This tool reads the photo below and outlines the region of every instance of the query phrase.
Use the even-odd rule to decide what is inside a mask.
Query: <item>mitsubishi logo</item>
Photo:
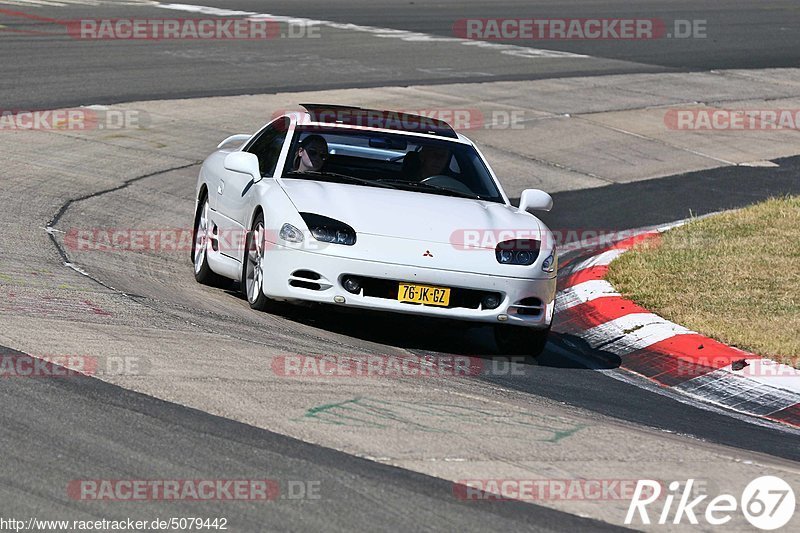
[[[427,249],[423,255],[423,257],[433,257],[433,254],[428,250]]]

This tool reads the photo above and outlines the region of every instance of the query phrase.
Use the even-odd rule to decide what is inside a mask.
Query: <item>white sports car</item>
[[[551,232],[531,211],[551,209],[552,197],[534,188],[522,192],[519,208],[513,206],[476,145],[442,121],[410,114],[328,105],[303,105],[306,111],[286,113],[255,133],[228,137],[203,163],[197,183],[192,257],[196,280],[214,285],[223,278],[238,281],[253,309],[264,309],[270,300],[302,301],[492,324],[500,351],[536,357],[543,350],[552,320],[556,287],[557,256]]]

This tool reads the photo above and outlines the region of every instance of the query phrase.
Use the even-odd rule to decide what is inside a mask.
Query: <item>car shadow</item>
[[[302,305],[279,302],[273,302],[265,312],[297,323],[354,338],[428,355],[460,355],[483,359],[512,361],[537,366],[578,370],[615,368],[619,366],[620,359],[614,355],[591,349],[585,342],[573,336],[553,332],[544,352],[536,360],[526,360],[523,356],[501,353],[495,343],[491,326],[452,321],[446,319],[422,317],[386,312],[367,311],[324,304]],[[239,300],[247,301],[239,290],[225,290],[227,294]],[[570,357],[566,352],[572,352],[580,357]]]
[[[537,361],[542,366],[551,366],[546,356],[555,352],[563,353],[569,353],[572,357],[565,355],[560,356],[572,360],[575,367],[594,370],[605,370],[619,368],[623,360],[617,354],[591,347],[586,341],[575,335],[557,332],[557,321],[554,327],[556,331],[551,332],[548,345],[550,350],[543,353]],[[563,368],[561,359],[557,359],[557,366]]]
[[[494,349],[489,328],[474,328],[459,322],[443,319],[417,317],[403,314],[345,308],[331,304],[300,304],[277,302],[272,302],[266,313],[308,326],[368,341],[406,349],[462,355],[476,355],[476,352],[490,354]],[[238,291],[227,290],[228,294],[238,299],[245,300],[244,296]],[[474,331],[478,329],[486,329],[486,332]]]

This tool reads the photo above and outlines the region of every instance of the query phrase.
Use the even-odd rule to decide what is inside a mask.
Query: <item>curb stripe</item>
[[[626,251],[622,249],[610,249],[575,263],[572,267],[570,272],[572,273],[596,266],[606,266]]]
[[[559,272],[554,327],[555,332],[577,336],[595,350],[619,358],[621,367],[700,400],[736,411],[800,427],[800,370],[721,343],[666,320],[622,297],[605,278],[610,263],[633,245],[661,236],[659,232],[647,232],[623,240],[590,256],[579,255],[563,265]],[[742,368],[733,371],[733,362],[745,362]]]
[[[793,405],[770,415],[769,418],[781,422],[796,426],[800,426],[800,402]]]
[[[601,280],[605,278],[609,267],[606,265],[599,265],[586,268],[558,279],[558,289],[561,290],[577,285],[586,281],[597,280]]]
[[[719,369],[706,375],[692,379],[675,387],[681,391],[709,402],[727,407],[743,413],[765,416],[782,410],[800,402],[800,394],[775,388]]]
[[[728,372],[745,377],[749,379],[757,381],[763,384],[777,388],[796,391],[800,391],[800,370],[771,360],[748,354],[746,359],[747,365],[743,369],[735,371],[729,366],[724,369]]]
[[[566,333],[573,333],[587,330],[599,325],[626,315],[636,313],[649,313],[649,311],[620,296],[603,296],[591,301],[581,303],[565,310],[558,315],[558,319],[554,324],[555,331]]]
[[[656,240],[656,242],[660,241],[661,235],[660,231],[647,231],[619,241],[609,247],[610,249],[626,251],[636,245],[645,241]]]
[[[568,288],[558,293],[556,300],[556,305],[555,312],[561,312],[573,306],[605,296],[620,296],[611,284],[604,280],[590,280]]]
[[[573,274],[585,269],[589,269],[594,267],[607,266],[614,260],[636,244],[646,241],[660,238],[660,233],[656,232],[647,232],[621,240],[596,252],[588,251],[563,262],[560,266],[558,276],[566,278]],[[606,275],[603,272],[603,275],[595,279],[601,279]],[[564,283],[565,288],[571,285],[570,283]]]
[[[713,369],[719,369],[730,365],[735,361],[747,358],[756,358],[753,354],[729,346],[694,332],[693,334],[683,335],[662,342],[657,345],[651,346],[650,350],[668,353],[675,357],[695,364],[709,367]]]
[[[731,363],[753,355],[728,346],[698,334],[692,334],[677,335],[654,344],[645,349],[628,354],[623,361],[625,367],[646,376],[663,385],[674,386],[722,368],[730,368]]]
[[[647,349],[634,352],[626,356],[621,366],[644,376],[662,385],[670,387],[680,384],[688,380],[714,371],[716,369],[700,365],[694,365],[690,362],[682,361],[673,357],[671,353],[657,352],[651,352]]]
[[[582,337],[590,346],[614,353],[622,357],[632,352],[646,348],[656,343],[677,335],[687,333],[695,333],[683,327],[665,320],[652,313],[632,313],[607,322],[585,331]]]

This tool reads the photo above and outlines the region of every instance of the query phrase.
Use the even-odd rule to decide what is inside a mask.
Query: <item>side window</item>
[[[289,125],[289,119],[284,117],[283,119],[278,119],[264,130],[247,151],[254,154],[258,157],[261,175],[270,176],[274,175],[281,150],[285,140]]]

